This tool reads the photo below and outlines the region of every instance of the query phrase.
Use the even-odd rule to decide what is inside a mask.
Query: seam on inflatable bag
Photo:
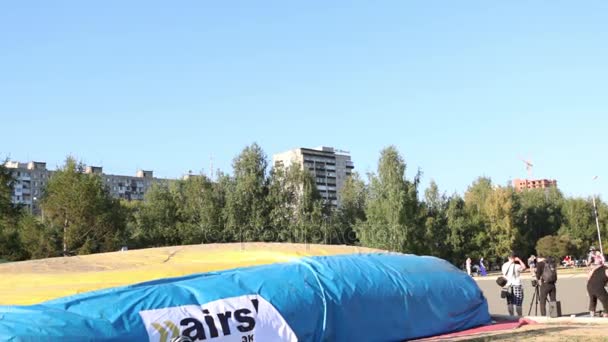
[[[327,302],[324,288],[317,274],[318,272],[313,268],[311,264],[317,262],[313,258],[310,257],[300,258],[294,261],[306,267],[313,275],[316,281],[320,291],[323,305],[323,313],[322,332],[322,336],[324,336],[326,331],[327,315]]]

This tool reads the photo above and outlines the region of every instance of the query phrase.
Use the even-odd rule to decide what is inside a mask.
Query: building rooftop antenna
[[[337,153],[343,154],[346,155],[350,155],[350,151],[339,149],[334,149],[334,152]]]

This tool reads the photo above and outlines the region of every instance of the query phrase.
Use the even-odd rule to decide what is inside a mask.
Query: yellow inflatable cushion
[[[281,262],[285,262],[300,257],[374,252],[378,250],[347,246],[312,245],[269,243],[237,243],[233,244],[218,244],[166,247],[78,256],[55,258],[0,264],[0,305],[22,305],[35,304],[48,300],[84,292],[164,278],[181,276],[190,274]]]

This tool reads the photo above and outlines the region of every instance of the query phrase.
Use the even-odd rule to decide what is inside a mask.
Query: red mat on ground
[[[522,318],[516,321],[511,321],[499,322],[466,330],[454,333],[445,334],[417,340],[415,341],[436,341],[443,340],[451,338],[462,337],[479,334],[485,333],[489,333],[498,331],[505,330],[515,329],[528,324],[538,324],[534,321],[529,319]]]

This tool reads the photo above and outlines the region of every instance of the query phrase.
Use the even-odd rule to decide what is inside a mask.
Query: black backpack
[[[542,278],[543,282],[548,283],[555,283],[557,280],[557,276],[555,264],[550,262],[545,262],[544,269],[543,268]]]

